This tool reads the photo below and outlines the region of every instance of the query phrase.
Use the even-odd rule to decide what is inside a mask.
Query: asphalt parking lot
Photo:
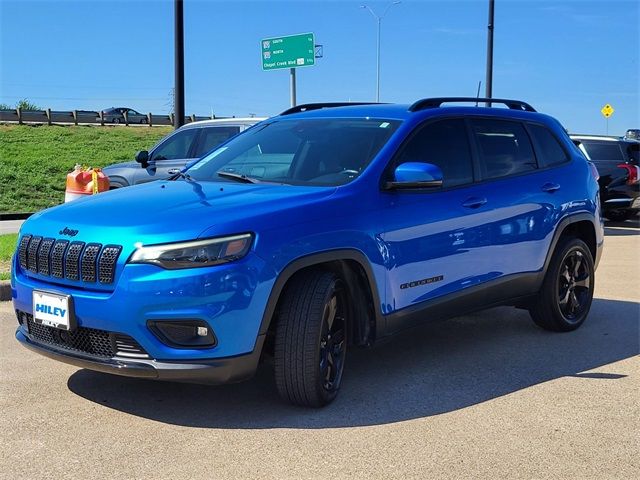
[[[0,478],[14,479],[109,478],[122,479],[263,478],[640,478],[638,443],[640,436],[640,384],[639,339],[640,301],[640,227],[637,221],[608,226],[605,250],[597,275],[596,295],[589,319],[579,331],[557,335],[535,328],[526,312],[506,307],[420,327],[374,349],[350,351],[343,388],[338,401],[321,411],[290,407],[279,401],[268,366],[263,367],[252,381],[236,385],[213,387],[162,383],[109,376],[57,363],[21,348],[13,338],[16,323],[9,302],[0,303],[0,459]]]

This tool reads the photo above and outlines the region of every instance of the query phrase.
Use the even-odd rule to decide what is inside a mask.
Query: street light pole
[[[381,22],[384,17],[387,13],[390,8],[394,5],[400,4],[402,1],[394,1],[387,6],[382,15],[378,16],[368,5],[361,5],[361,8],[367,9],[374,17],[377,21],[377,47],[376,78],[376,102],[380,102],[380,56],[381,34]]]
[[[174,0],[175,42],[175,76],[174,99],[174,126],[176,129],[184,124],[184,38],[183,15],[183,0]]]
[[[489,0],[489,10],[488,27],[487,50],[486,79],[486,91],[485,98],[492,98],[493,61],[493,47],[494,25],[494,0]],[[491,103],[487,101],[486,106],[490,108]]]

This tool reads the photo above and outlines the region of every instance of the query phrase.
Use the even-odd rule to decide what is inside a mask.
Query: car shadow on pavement
[[[336,401],[326,408],[316,410],[290,406],[279,400],[270,367],[264,364],[253,379],[243,383],[218,387],[158,382],[120,377],[84,370],[75,373],[68,379],[68,389],[85,399],[119,411],[169,424],[203,428],[259,429],[266,428],[326,428],[377,425],[431,416],[461,409],[564,376],[573,376],[585,381],[613,381],[624,376],[612,372],[582,373],[638,354],[640,303],[595,299],[588,321],[576,332],[558,334],[544,331],[534,325],[525,311],[502,307],[446,321],[432,323],[404,333],[373,349],[353,349],[349,352],[342,389]]]

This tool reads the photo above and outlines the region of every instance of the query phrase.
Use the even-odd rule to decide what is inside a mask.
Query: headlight
[[[129,263],[147,263],[154,264],[167,269],[179,269],[210,266],[230,262],[244,257],[249,251],[253,238],[253,234],[241,234],[232,236],[177,243],[139,247],[130,258]]]

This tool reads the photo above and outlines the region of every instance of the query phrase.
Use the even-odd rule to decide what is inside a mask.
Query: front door
[[[468,132],[464,119],[446,119],[425,124],[417,129],[401,149],[390,169],[404,162],[423,162],[437,165],[443,170],[443,188],[432,189],[387,191],[382,193],[387,205],[381,214],[381,224],[386,227],[381,236],[387,251],[387,277],[385,314],[390,314],[479,284],[492,278],[490,225],[493,219],[483,187],[474,183],[474,170]],[[395,329],[393,325],[389,325],[391,332]]]
[[[193,159],[192,150],[196,139],[200,129],[196,128],[188,128],[177,131],[154,149],[150,153],[150,163],[148,168],[140,168],[134,176],[134,184],[144,183],[155,180],[164,179],[172,175],[174,171],[182,169],[189,161]]]

